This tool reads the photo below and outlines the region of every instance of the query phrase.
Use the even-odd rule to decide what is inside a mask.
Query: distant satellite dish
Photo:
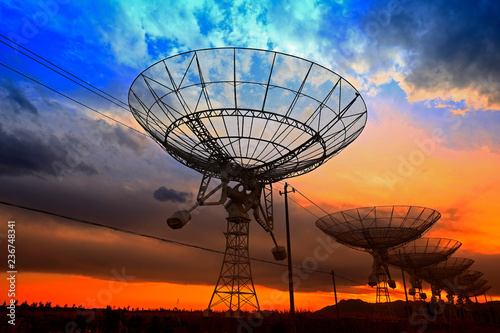
[[[430,208],[411,206],[374,206],[346,210],[327,215],[316,222],[316,226],[339,242],[352,248],[370,253],[374,259],[372,273],[369,277],[368,285],[377,287],[376,297],[376,303],[390,302],[387,285],[392,288],[396,287],[395,281],[391,279],[387,264],[387,251],[402,245],[419,237],[426,231],[441,217],[440,213]]]
[[[425,268],[420,271],[420,277],[430,283],[433,296],[441,297],[441,292],[444,287],[448,284],[456,277],[461,274],[473,264],[474,260],[467,258],[454,257],[450,257],[447,259],[439,263],[429,266]]]
[[[422,290],[422,282],[421,271],[425,268],[445,260],[463,244],[457,240],[442,238],[419,238],[401,247],[387,251],[387,260],[390,265],[400,268],[410,273],[411,278],[410,282],[413,287],[409,290],[409,294],[418,297],[415,299],[426,299],[426,295]]]

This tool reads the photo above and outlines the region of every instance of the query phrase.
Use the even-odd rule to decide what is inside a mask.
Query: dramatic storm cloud
[[[28,131],[17,130],[8,134],[0,124],[0,141],[2,144],[0,147],[0,175],[12,175],[16,176],[27,175],[43,175],[58,176],[63,165],[71,158],[69,152],[74,149],[80,143],[78,139],[68,136],[64,143],[56,137],[52,135],[42,138]],[[89,175],[97,174],[97,170],[84,162],[76,161],[70,163],[77,171],[81,171]]]

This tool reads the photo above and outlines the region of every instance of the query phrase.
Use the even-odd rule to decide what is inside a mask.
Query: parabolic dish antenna
[[[425,268],[420,271],[420,277],[430,283],[432,291],[433,296],[441,297],[441,291],[446,283],[450,284],[449,280],[451,280],[455,277],[461,274],[473,264],[474,260],[468,258],[454,257],[450,257],[447,259],[437,264],[432,265]]]
[[[441,217],[440,213],[435,210],[429,208],[412,206],[373,206],[346,210],[327,215],[316,222],[316,226],[339,242],[347,246],[360,250],[369,252],[378,251],[395,247],[401,245],[419,237],[437,221]]]
[[[478,271],[472,270],[467,270],[456,276],[451,279],[446,279],[442,280],[438,283],[439,288],[446,291],[449,299],[452,299],[455,294],[461,298],[465,297],[463,295],[465,291],[470,291],[470,287],[483,276],[483,273]],[[482,285],[486,284],[485,281]]]
[[[462,286],[467,285],[473,283],[481,277],[483,276],[483,273],[479,271],[469,270],[464,272],[458,276],[454,279],[455,283],[454,285]]]
[[[464,293],[463,297],[474,297],[486,294],[486,292],[490,290],[491,288],[491,286],[485,284],[485,285],[482,286],[475,290]]]
[[[479,288],[486,283],[484,279],[480,280],[484,273],[477,271],[470,270],[462,273],[451,280],[445,280],[443,284],[443,288],[449,293],[455,295],[459,295],[464,292],[472,290],[471,288],[479,287],[477,285],[474,287],[474,283],[480,283]],[[476,282],[481,281],[483,282]]]
[[[227,171],[232,181],[252,179],[268,183],[295,176],[311,171],[338,153],[357,138],[363,129],[367,118],[366,105],[357,90],[348,82],[333,71],[308,60],[278,52],[243,48],[217,48],[192,51],[172,56],[154,64],[141,73],[132,84],[129,93],[129,105],[135,118],[154,140],[174,158],[191,168],[218,178],[224,178]]]
[[[172,56],[157,62],[142,72],[131,85],[128,98],[131,111],[137,121],[160,146],[179,162],[203,174],[196,204],[190,209],[177,212],[166,221],[174,230],[183,227],[191,218],[190,212],[200,205],[224,205],[227,213],[226,251],[218,282],[208,308],[222,303],[231,311],[239,311],[244,306],[259,309],[251,275],[248,253],[248,212],[252,209],[254,219],[270,234],[276,246],[272,251],[276,261],[287,257],[284,247],[277,245],[273,232],[273,217],[272,182],[310,172],[337,154],[358,137],[365,125],[367,117],[366,105],[357,90],[348,82],[333,71],[311,61],[279,52],[233,47],[196,50]],[[209,191],[211,177],[222,180],[219,185]],[[221,199],[209,202],[209,198],[219,192]],[[229,182],[239,183],[229,187]]]
[[[421,277],[429,282],[436,281],[440,281],[445,279],[449,279],[461,274],[473,264],[474,260],[468,258],[456,257],[451,257],[437,264],[432,265],[422,269],[421,273]]]
[[[421,270],[426,267],[433,265],[445,260],[463,244],[457,240],[442,238],[419,238],[398,248],[387,251],[387,260],[390,265],[400,268],[410,273],[410,282],[412,286],[409,292],[410,295],[416,296],[416,288],[419,292],[420,299],[425,299],[426,295],[422,291],[422,283]]]
[[[474,271],[468,271],[470,272],[465,272],[453,280],[452,283],[447,283],[443,289],[449,294],[447,296],[450,301],[453,301],[455,294],[457,297],[457,304],[464,306],[466,311],[468,310],[470,311],[468,299],[471,297],[475,297],[479,295],[485,294],[491,287],[487,285],[487,280],[478,278],[482,276],[482,273]]]
[[[341,211],[323,217],[316,222],[316,226],[340,243],[355,249],[368,252],[375,258],[368,284],[372,286],[377,286],[376,303],[390,302],[387,286],[395,288],[395,281],[391,279],[386,258],[388,249],[400,246],[419,237],[433,225],[441,216],[439,212],[430,208],[410,206],[377,206],[359,208]]]
[[[419,270],[442,261],[449,257],[452,254],[460,247],[462,243],[456,240],[443,238],[419,238],[401,247],[394,249],[388,250],[388,260],[389,264],[407,271]]]
[[[467,293],[473,292],[480,289],[481,288],[487,284],[488,280],[482,279],[476,279],[475,281],[467,283],[455,285],[453,286],[455,290],[451,289],[450,291],[460,297],[465,297],[464,295]]]

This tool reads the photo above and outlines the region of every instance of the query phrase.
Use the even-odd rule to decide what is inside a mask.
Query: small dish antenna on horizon
[[[410,274],[410,282],[412,286],[409,290],[409,294],[413,296],[415,300],[421,299],[424,300],[428,297],[422,290],[422,278],[421,273],[423,269],[430,266],[441,262],[445,260],[455,252],[463,243],[456,240],[444,238],[419,238],[398,248],[389,250],[387,254],[387,262],[391,265],[402,269]]]
[[[346,210],[327,215],[316,221],[317,227],[340,243],[352,248],[370,253],[373,257],[372,272],[369,276],[368,283],[371,287],[376,287],[376,303],[390,303],[388,287],[395,289],[396,285],[389,272],[387,258],[388,251],[418,238],[440,219],[441,214],[435,210],[429,208],[413,206],[374,206]],[[393,310],[389,307],[389,315],[394,316]],[[375,306],[377,312],[381,306]]]

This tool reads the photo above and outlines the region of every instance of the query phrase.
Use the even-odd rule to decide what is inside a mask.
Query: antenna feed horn
[[[167,223],[171,229],[179,229],[186,225],[191,219],[191,214],[186,210],[181,210],[176,212],[171,216],[171,217],[167,219]]]

